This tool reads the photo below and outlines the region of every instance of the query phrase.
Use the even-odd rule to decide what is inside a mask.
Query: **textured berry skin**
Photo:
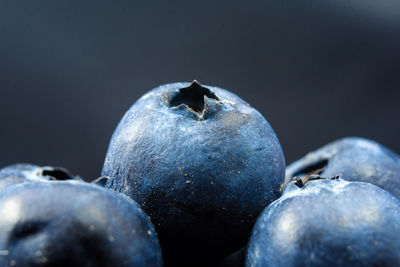
[[[5,168],[0,169],[0,192],[10,186],[22,183],[35,182],[45,182],[57,180],[80,180],[82,179],[76,176],[72,176],[66,169],[59,167],[55,167],[47,166],[41,167],[36,165],[24,163],[20,163],[3,167]]]
[[[285,163],[280,144],[273,130],[262,115],[239,97],[221,88],[200,85],[196,81],[192,83],[176,83],[164,85],[154,89],[143,96],[127,111],[113,134],[103,168],[102,175],[110,177],[105,187],[126,194],[138,202],[151,218],[159,234],[162,249],[167,261],[173,259],[184,262],[187,258],[191,264],[207,259],[224,257],[244,245],[259,213],[270,203],[279,197],[279,187],[283,183]]]
[[[0,266],[75,266],[79,267],[88,266],[162,266],[162,257],[156,234],[150,221],[138,205],[127,197],[94,185],[76,181],[59,181],[55,182],[26,183],[9,187],[0,194]]]
[[[289,183],[293,176],[298,176],[319,168],[325,165],[325,169],[321,172],[321,176],[328,177],[339,175],[343,178],[349,181],[359,181],[371,183],[385,189],[400,200],[400,158],[397,154],[385,147],[373,141],[367,139],[354,137],[347,137],[328,144],[317,150],[308,154],[304,157],[289,165],[286,170],[285,184]]]
[[[308,182],[303,188],[297,187],[293,181],[289,184],[282,197],[265,209],[255,225],[249,242],[246,261],[246,266],[358,266],[397,266],[400,261],[400,201],[387,192],[372,184],[360,182],[349,182],[342,180],[316,180]]]

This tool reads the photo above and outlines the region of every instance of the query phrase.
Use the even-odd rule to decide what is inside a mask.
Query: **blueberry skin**
[[[66,169],[59,167],[44,166],[42,167],[33,164],[23,163],[19,163],[3,167],[0,171],[0,192],[10,186],[22,183],[33,182],[44,182],[56,180],[77,180],[81,181],[81,177],[71,175]]]
[[[61,181],[50,183],[27,183],[10,187],[0,194],[0,266],[100,266],[162,266],[162,257],[156,234],[149,219],[136,203],[124,196],[97,186],[77,181]]]
[[[106,184],[107,188],[126,194],[139,203],[150,217],[158,232],[164,257],[168,262],[177,261],[193,263],[208,259],[221,258],[244,246],[253,225],[260,211],[280,195],[279,188],[283,182],[285,164],[282,150],[274,131],[262,115],[239,97],[223,89],[210,86],[203,86],[195,81],[191,83],[174,83],[161,86],[152,90],[140,98],[125,114],[112,136],[103,168],[102,175],[111,177]]]
[[[372,184],[360,182],[349,182],[342,180],[316,180],[307,183],[303,188],[299,188],[291,182],[281,198],[265,209],[255,225],[249,242],[246,260],[246,266],[378,266],[397,266],[400,261],[400,204],[399,200],[387,192]]]
[[[349,181],[359,181],[371,183],[385,189],[400,200],[400,157],[392,151],[376,142],[367,139],[354,137],[347,137],[330,143],[298,160],[287,167],[286,172],[285,184],[289,183],[293,176],[298,176],[325,166],[325,168],[320,175],[324,177],[330,177],[338,175]]]

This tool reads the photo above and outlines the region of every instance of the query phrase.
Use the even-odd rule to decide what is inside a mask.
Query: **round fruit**
[[[279,142],[272,128],[261,114],[237,96],[221,88],[202,85],[195,81],[191,83],[176,83],[164,85],[152,90],[140,98],[126,113],[120,122],[111,139],[102,173],[110,177],[105,186],[125,194],[138,202],[151,218],[159,234],[162,249],[167,262],[178,261],[192,264],[207,259],[220,258],[242,247],[246,242],[252,227],[259,213],[270,203],[279,197],[279,188],[283,182],[285,165],[284,158]]]
[[[288,166],[286,172],[285,184],[289,183],[294,176],[299,176],[314,172],[324,177],[330,177],[340,174],[343,179],[350,181],[359,181],[371,183],[385,189],[400,200],[400,157],[396,153],[381,145],[373,141],[367,139],[354,137],[347,137],[328,144],[321,148],[313,152],[309,153],[304,157]]]
[[[389,193],[372,184],[360,182],[349,182],[338,179],[317,179],[309,181],[304,184],[300,180],[289,183],[282,197],[265,209],[254,227],[248,247],[246,266],[396,266],[400,261],[400,201]]]
[[[136,203],[124,196],[97,186],[77,181],[60,181],[54,182],[26,183],[10,187],[0,194],[0,266],[72,266],[81,267],[94,266],[162,266],[161,253],[157,237],[148,217],[144,214]]]
[[[66,169],[59,167],[55,167],[47,166],[41,167],[36,165],[23,163],[20,163],[7,166],[1,169],[0,170],[0,192],[10,186],[22,183],[33,182],[42,182],[58,180],[60,181],[65,180],[81,180],[79,177],[71,175]]]

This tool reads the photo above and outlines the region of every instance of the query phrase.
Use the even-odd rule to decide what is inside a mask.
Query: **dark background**
[[[73,173],[92,179],[100,174],[109,139],[120,118],[133,102],[148,90],[158,85],[171,82],[198,80],[203,83],[223,87],[239,95],[261,112],[273,126],[280,140],[288,163],[323,144],[344,136],[361,136],[373,139],[400,153],[400,104],[400,0],[265,1],[151,1],[93,1],[0,1],[0,152],[0,166],[20,162],[67,167]]]

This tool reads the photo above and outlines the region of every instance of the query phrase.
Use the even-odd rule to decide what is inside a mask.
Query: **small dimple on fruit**
[[[209,89],[203,86],[199,83],[197,81],[193,81],[188,87],[182,88],[170,99],[169,104],[170,107],[177,107],[183,105],[195,112],[199,112],[201,113],[204,109],[204,98],[205,96],[211,99],[218,100],[220,99]]]

